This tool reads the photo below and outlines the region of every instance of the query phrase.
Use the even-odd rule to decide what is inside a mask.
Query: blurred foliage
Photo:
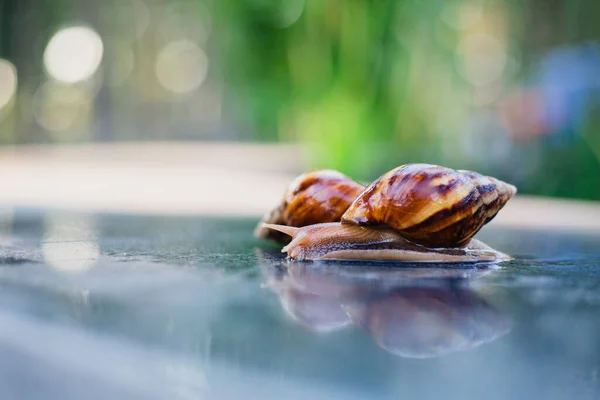
[[[600,144],[598,138],[599,122],[587,117],[594,115],[589,108],[580,110],[586,121],[578,127],[543,127],[546,131],[538,133],[537,121],[522,116],[539,105],[517,103],[516,117],[509,99],[512,89],[535,84],[541,58],[557,46],[598,39],[600,31],[591,10],[600,11],[600,6],[591,1],[562,2],[529,0],[524,2],[488,0],[438,1],[291,0],[287,1],[220,1],[221,33],[227,79],[239,103],[238,116],[255,127],[257,137],[263,140],[298,140],[311,145],[312,167],[337,168],[359,179],[372,179],[383,171],[406,162],[429,162],[479,170],[516,182],[524,193],[600,199]],[[506,118],[520,125],[512,132],[506,128]],[[494,77],[495,61],[502,69]],[[495,53],[488,49],[494,46],[499,47]]]
[[[229,81],[240,101],[243,118],[253,121],[260,139],[300,140],[312,144],[315,165],[340,168],[358,178],[366,178],[374,171],[381,170],[394,152],[393,147],[402,147],[401,153],[413,154],[416,161],[419,157],[416,153],[428,153],[419,119],[413,118],[415,99],[410,99],[409,74],[410,45],[398,41],[399,26],[417,40],[411,46],[431,46],[429,36],[417,34],[421,21],[415,15],[420,12],[425,19],[427,12],[415,3],[392,1],[307,1],[287,1],[273,2],[256,0],[243,2],[231,1],[220,2],[224,19],[222,37],[225,49],[233,58],[224,63]],[[401,138],[394,134],[398,128],[406,132]],[[298,21],[288,21],[299,15]],[[404,126],[396,126],[400,120]]]
[[[370,180],[392,167],[409,162],[426,162],[478,170],[515,183],[522,193],[600,199],[600,26],[597,22],[600,3],[593,0],[424,0],[89,0],[5,0],[0,3],[0,57],[16,67],[19,85],[14,98],[2,108],[2,73],[0,69],[0,143],[45,143],[120,140],[243,140],[301,142],[310,148],[306,168],[336,168],[360,180]],[[44,68],[43,53],[57,32],[71,25],[89,26],[103,41],[101,66],[87,80],[74,83],[59,82]]]

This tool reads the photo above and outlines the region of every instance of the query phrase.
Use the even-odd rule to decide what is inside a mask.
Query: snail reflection
[[[401,269],[380,268],[375,265],[321,264],[282,261],[260,250],[261,265],[268,287],[278,295],[283,309],[299,325],[316,332],[331,332],[355,326],[368,334],[377,345],[389,352],[402,357],[419,358],[439,357],[453,352],[468,350],[501,337],[509,331],[510,325],[508,318],[479,294],[468,286],[468,281],[491,272],[490,269],[405,268]]]

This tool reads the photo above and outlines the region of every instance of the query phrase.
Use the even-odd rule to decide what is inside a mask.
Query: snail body
[[[387,228],[372,228],[340,223],[324,223],[298,228],[279,225],[264,224],[266,228],[275,230],[287,234],[292,238],[291,242],[282,249],[290,258],[300,261],[363,260],[443,263],[501,261],[511,260],[509,256],[497,251],[477,240],[471,240],[469,244],[462,248],[430,248],[416,244],[406,239],[395,230]]]
[[[277,232],[279,243],[290,243],[282,249],[289,257],[299,260],[376,260],[434,262],[503,261],[509,257],[472,238],[485,224],[493,219],[498,212],[516,192],[515,187],[492,177],[485,176],[472,171],[456,170],[429,164],[407,164],[389,171],[366,188],[336,171],[318,171],[301,176],[292,183],[279,208],[264,219],[255,232],[259,237],[269,237],[263,232]]]

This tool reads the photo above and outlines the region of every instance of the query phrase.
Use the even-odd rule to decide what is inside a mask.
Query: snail
[[[359,193],[336,222],[307,217],[311,212],[310,204],[322,205],[323,201],[313,201],[310,192],[302,193],[304,207],[295,207],[302,212],[302,219],[311,223],[287,223],[295,211],[287,211],[287,219],[268,220],[260,224],[261,229],[269,229],[286,234],[293,239],[282,249],[292,258],[299,260],[387,260],[425,262],[505,261],[511,258],[472,238],[485,224],[493,219],[498,212],[516,192],[515,187],[492,177],[484,176],[473,171],[455,170],[431,164],[407,164],[389,171]],[[291,204],[285,198],[280,209],[281,216],[286,213],[284,205]],[[348,192],[346,199],[357,191]],[[322,215],[319,208],[317,215]]]
[[[254,232],[256,237],[268,239],[285,244],[291,241],[287,235],[262,225],[262,223],[283,225],[295,227],[301,227],[314,224],[340,221],[341,216],[364,189],[364,186],[354,181],[340,172],[329,170],[319,170],[313,172],[302,174],[292,181],[286,191],[280,204],[265,215]]]
[[[486,222],[490,221],[516,191],[514,187],[498,180],[469,171],[457,171],[439,166],[424,164],[409,164],[394,169],[385,174],[372,184],[356,199],[342,216],[342,222],[360,225],[385,225],[396,230],[410,241],[429,247],[464,247]]]

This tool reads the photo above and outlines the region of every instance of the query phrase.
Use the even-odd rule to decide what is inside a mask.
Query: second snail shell
[[[302,227],[315,224],[340,221],[342,214],[347,210],[349,206],[360,194],[364,190],[364,186],[358,183],[341,173],[333,170],[317,170],[299,176],[290,183],[279,205],[271,210],[265,215],[255,231],[255,236],[273,240],[284,244],[289,242],[289,238],[279,232],[263,227],[261,223],[276,224],[294,227]]]

